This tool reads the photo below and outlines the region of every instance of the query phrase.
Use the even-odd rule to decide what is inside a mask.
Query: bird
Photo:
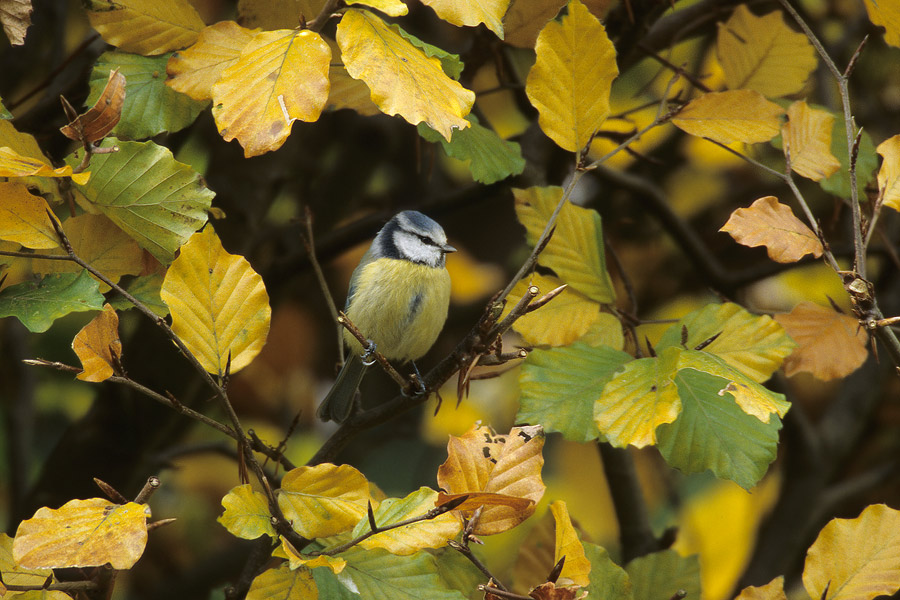
[[[392,217],[379,231],[351,277],[344,313],[369,342],[367,349],[345,328],[343,338],[349,352],[332,388],[318,407],[317,415],[321,420],[342,423],[351,415],[356,392],[369,365],[372,353],[376,350],[389,360],[405,363],[420,358],[431,348],[443,327],[448,313],[451,283],[444,256],[457,250],[447,243],[446,234],[439,224],[421,212],[406,209]]]

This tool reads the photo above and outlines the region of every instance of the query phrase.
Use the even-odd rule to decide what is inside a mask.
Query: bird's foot
[[[367,340],[367,344],[362,355],[362,361],[365,366],[369,366],[373,365],[377,361],[374,357],[376,350],[377,346],[375,342],[371,340]]]
[[[409,397],[413,397],[428,394],[422,377],[415,363],[416,362],[411,362],[415,373],[410,376],[409,384],[407,387],[408,393],[405,389],[403,394]]]

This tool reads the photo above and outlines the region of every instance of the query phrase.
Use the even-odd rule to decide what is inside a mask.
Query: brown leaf
[[[84,370],[76,376],[79,380],[93,382],[102,382],[114,374],[114,367],[121,357],[122,353],[122,346],[118,333],[118,317],[112,306],[106,304],[103,310],[77,334],[73,341],[72,347],[82,364]]]
[[[564,585],[559,585],[553,582],[547,582],[531,590],[529,596],[537,600],[580,600],[588,596],[588,591],[582,590],[580,586]]]
[[[67,137],[86,144],[95,142],[104,138],[115,126],[119,122],[126,92],[125,88],[126,80],[125,76],[119,73],[119,68],[110,72],[108,82],[94,106],[59,130]]]
[[[769,257],[776,262],[783,263],[795,262],[808,253],[820,258],[823,251],[822,245],[816,236],[805,224],[795,217],[790,208],[782,204],[773,195],[757,199],[749,208],[742,208],[734,211],[728,221],[719,231],[727,232],[740,244],[750,247],[765,246]]]
[[[31,25],[31,15],[33,11],[31,0],[0,0],[0,23],[11,44],[14,45],[23,45],[27,28]]]
[[[811,302],[801,302],[790,313],[776,314],[774,318],[779,322],[799,346],[783,363],[785,373],[790,376],[802,371],[808,372],[824,381],[845,377],[861,366],[868,356],[868,337],[866,331],[860,327],[857,319]]]
[[[475,510],[481,506],[504,506],[519,510],[525,510],[534,505],[534,501],[530,499],[500,494],[490,493],[477,493],[447,494],[439,491],[435,505],[440,506],[444,505],[458,498],[466,497],[467,499],[454,509],[459,511],[470,512]]]

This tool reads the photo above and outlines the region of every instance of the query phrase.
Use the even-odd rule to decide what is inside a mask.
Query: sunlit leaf
[[[80,381],[99,382],[104,381],[114,374],[114,367],[120,359],[122,354],[122,344],[119,338],[118,328],[119,320],[114,308],[107,303],[99,314],[79,331],[73,341],[72,346],[82,365],[83,371],[76,376]]]
[[[57,247],[61,244],[48,214],[49,207],[42,197],[31,194],[24,183],[14,181],[12,182],[0,182],[0,196],[3,200],[0,204],[0,239],[15,242],[30,249],[43,250]]]
[[[232,489],[222,499],[222,505],[226,511],[216,519],[233,535],[245,539],[256,539],[264,535],[268,535],[274,538],[277,535],[272,524],[272,519],[266,498],[262,493],[253,491],[251,484],[243,484]]]
[[[109,73],[105,83],[100,82],[96,85],[100,91],[89,110],[83,114],[78,116],[71,122],[59,130],[70,139],[84,143],[93,143],[105,137],[116,125],[120,119],[126,95],[126,77],[117,69],[112,69]],[[102,72],[96,76],[102,80]]]
[[[296,531],[306,538],[326,537],[350,530],[366,515],[367,503],[370,499],[368,483],[361,473],[348,465],[338,466],[326,463],[311,467],[299,467],[286,473],[278,494],[279,506]]]
[[[243,47],[237,61],[223,70],[220,79],[212,86],[213,112],[219,132],[226,141],[237,139],[244,149],[246,157],[256,156],[280,148],[289,135],[294,120],[316,121],[325,105],[329,89],[328,73],[331,56],[330,48],[320,35],[309,30],[260,31]]]
[[[371,90],[371,98],[381,111],[390,115],[399,115],[413,125],[423,122],[449,140],[454,129],[462,129],[470,124],[465,119],[474,102],[474,93],[466,89],[445,74],[438,59],[429,57],[376,16],[366,11],[352,9],[345,13],[337,28],[337,41],[341,48],[344,64],[350,76],[364,81]]]
[[[442,506],[451,502],[463,500],[454,510],[462,512],[471,512],[482,506],[504,506],[512,508],[518,511],[526,510],[535,503],[533,500],[526,498],[493,493],[479,492],[471,492],[455,494],[448,494],[441,492],[437,494],[436,506]]]
[[[600,303],[610,303],[616,298],[613,285],[606,267],[601,217],[596,211],[576,206],[566,200],[556,221],[554,234],[539,257],[538,263],[551,269],[566,283],[589,298]],[[534,187],[526,189],[513,189],[516,205],[516,213],[519,220],[526,228],[526,238],[529,245],[534,247],[564,193],[559,187]]]
[[[329,95],[325,107],[330,110],[351,109],[364,116],[370,116],[382,113],[372,100],[368,86],[362,81],[351,77],[343,66],[332,64],[329,71],[330,87]]]
[[[797,93],[803,89],[807,79],[817,66],[817,54],[804,33],[793,31],[785,22],[781,11],[777,10],[762,16],[755,16],[745,4],[737,6],[728,21],[720,24],[717,39],[717,54],[723,69],[727,86],[731,89],[753,89],[769,97],[779,97]]]
[[[306,569],[291,570],[287,564],[283,564],[278,567],[268,569],[254,579],[246,596],[247,600],[314,600],[318,597],[316,587],[311,572]]]
[[[900,5],[891,2],[887,0],[863,0],[870,19],[872,23],[885,28],[885,32],[884,36],[885,42],[895,47],[900,47]]]
[[[832,519],[820,532],[816,540],[808,551],[803,574],[804,587],[811,597],[826,600],[867,600],[880,596],[892,596],[900,587],[900,512],[883,504],[869,505],[856,519]]]
[[[785,375],[791,376],[799,372],[808,372],[820,379],[827,381],[845,377],[860,367],[868,357],[868,332],[861,327],[857,318],[836,311],[811,302],[800,302],[790,313],[774,315],[776,319],[799,346],[784,362]]]
[[[735,600],[788,600],[784,590],[784,577],[780,575],[767,584],[762,586],[749,586],[743,589]]]
[[[361,546],[368,549],[381,548],[398,555],[409,555],[426,548],[439,548],[444,546],[460,532],[462,524],[457,514],[449,511],[433,519],[425,520],[376,534],[361,542]],[[403,498],[389,498],[382,501],[374,512],[375,521],[379,528],[412,518],[421,516],[434,508],[438,493],[425,486]],[[370,531],[368,518],[362,518],[352,532],[353,537],[358,537]]]
[[[7,287],[0,291],[0,317],[16,316],[30,332],[41,333],[49,329],[56,319],[71,313],[102,309],[104,300],[99,291],[99,285],[85,270],[77,274],[71,273],[46,276],[38,281],[28,281]]]
[[[186,165],[175,161],[168,149],[150,142],[126,142],[108,138],[103,143],[103,147],[118,146],[118,152],[93,155],[91,162],[92,177],[87,185],[79,186],[76,198],[88,212],[102,212],[164,264],[170,262],[176,250],[198,229],[205,223],[213,194],[204,184],[199,175]],[[66,160],[76,164],[82,160],[78,152]]]
[[[43,586],[48,577],[52,576],[52,571],[49,569],[29,569],[17,564],[13,559],[13,544],[14,540],[5,533],[0,533],[0,579],[7,585],[16,585]],[[60,600],[59,597],[54,597],[50,600]]]
[[[195,42],[199,33],[205,26],[198,14],[188,0],[86,0],[87,12],[91,24],[100,34],[106,42],[123,50],[147,56],[160,54],[187,47]]]
[[[765,142],[778,135],[784,110],[779,106],[765,99],[763,95],[753,90],[734,90],[732,91],[707,93],[692,101],[686,106],[672,119],[672,123],[689,134],[701,137],[706,137],[724,144],[736,142],[751,143]]]
[[[339,556],[321,555],[310,556],[299,553],[286,539],[282,537],[282,544],[280,550],[283,550],[289,561],[289,565],[291,569],[296,569],[302,567],[309,569],[313,569],[317,567],[325,567],[336,574],[340,573],[345,569],[347,562]]]
[[[594,403],[598,400],[605,385],[610,381],[617,370],[633,359],[626,353],[607,347],[594,348],[577,341],[569,346],[547,350],[536,349],[530,352],[522,365],[519,382],[521,391],[519,411],[516,416],[516,422],[542,424],[547,431],[561,432],[567,440],[586,442],[597,438],[599,432],[594,421]]]
[[[541,426],[514,427],[508,435],[498,435],[487,427],[475,426],[461,437],[451,436],[448,445],[448,459],[439,467],[437,477],[439,486],[450,494],[464,494],[470,492],[490,492],[529,499],[536,503],[542,497],[545,487],[541,479],[541,468],[544,462],[542,451],[545,437]],[[484,509],[474,529],[475,535],[489,535],[503,532],[526,520],[534,511],[533,503],[527,510],[517,510],[503,506],[491,506]]]
[[[144,550],[147,540],[147,519],[150,513],[147,505],[130,502],[121,506],[100,498],[84,500],[71,500],[58,509],[40,508],[33,517],[19,523],[13,547],[13,555],[17,563],[27,568],[61,568],[99,566],[110,563],[114,569],[129,569],[137,562]]]
[[[834,116],[827,111],[810,108],[805,101],[798,101],[791,104],[787,111],[787,120],[782,127],[782,133],[785,156],[789,153],[791,169],[798,174],[818,182],[832,175],[840,168],[840,161],[830,152]]]
[[[82,184],[86,183],[91,175],[87,172],[73,174],[73,168],[69,165],[55,169],[41,160],[21,155],[9,147],[0,147],[0,177],[26,177],[33,176],[57,178],[62,177],[70,177],[75,183]]]
[[[550,510],[554,517],[556,528],[555,560],[557,564],[561,558],[565,558],[565,562],[559,578],[568,579],[580,586],[585,586],[589,584],[591,569],[591,564],[585,554],[585,550],[571,521],[566,503],[562,501],[555,501],[550,504]]]
[[[431,7],[441,19],[457,26],[476,26],[482,23],[503,40],[504,34],[502,20],[511,0],[422,0],[423,4]]]
[[[509,44],[521,48],[534,48],[539,34],[548,21],[554,18],[562,7],[566,5],[566,0],[513,0],[503,20],[505,35],[504,41]]]
[[[526,94],[539,113],[540,128],[563,149],[575,152],[583,149],[610,113],[609,99],[612,82],[618,75],[615,49],[609,39],[603,26],[579,0],[570,0],[568,14],[559,21],[550,21],[539,34],[535,48],[537,54],[535,63],[529,72],[526,83]]]
[[[631,581],[634,600],[671,600],[679,590],[684,590],[686,598],[700,598],[700,567],[696,556],[683,557],[673,550],[666,550],[646,555],[633,560],[626,565],[625,569]]]
[[[366,550],[357,546],[342,554],[349,564],[343,575],[348,576],[360,598],[368,600],[466,600],[458,590],[447,589],[442,582],[435,557],[424,551],[408,556],[397,556],[381,549]]]
[[[262,280],[243,256],[228,254],[210,225],[193,235],[181,250],[167,272],[161,291],[161,298],[169,307],[172,317],[172,328],[208,372],[222,375],[230,364],[230,372],[235,373],[250,363],[263,348],[268,334],[271,316],[270,302]]]
[[[900,212],[900,134],[883,141],[876,149],[878,154],[884,159],[877,175],[879,193],[884,204]]]
[[[173,89],[199,101],[212,99],[212,87],[220,78],[225,69],[237,62],[242,50],[259,30],[245,28],[232,21],[221,21],[202,30],[196,43],[185,50],[172,54],[165,67],[168,77],[166,84]]]
[[[33,9],[31,0],[3,0],[0,4],[0,23],[11,45],[15,46],[19,46],[24,44],[25,37],[27,28],[31,25],[31,16]]]
[[[823,247],[815,233],[794,215],[789,207],[778,202],[775,196],[767,196],[757,199],[750,207],[736,209],[727,222],[719,231],[727,232],[740,244],[750,247],[765,246],[770,259],[780,263],[795,263],[808,253],[818,258],[822,255]]]
[[[441,67],[445,74],[458,81],[464,66],[458,54],[454,54],[426,42],[404,30],[394,23],[389,28],[398,34],[424,53],[428,57],[437,58],[441,63]]]
[[[367,6],[378,10],[390,16],[395,17],[403,16],[408,14],[408,8],[406,4],[400,0],[346,0],[346,4],[350,6],[357,5]]]
[[[583,542],[584,552],[591,565],[591,571],[590,582],[586,588],[589,593],[588,598],[607,598],[619,600],[633,600],[632,585],[628,575],[623,568],[611,560],[607,551],[603,548],[593,543]]]
[[[621,322],[618,317],[609,313],[603,312],[598,315],[597,320],[593,322],[587,332],[578,339],[580,341],[597,348],[606,346],[618,350],[624,350],[624,335]]]
[[[600,305],[571,288],[567,288],[545,305],[517,319],[513,327],[530,346],[564,346],[572,343],[588,332],[600,315]],[[546,294],[564,284],[561,280],[551,276],[546,276],[536,273],[530,278],[522,280],[516,284],[507,298],[507,303],[501,316],[505,318],[531,285],[537,286],[541,294]]]
[[[18,154],[38,161],[49,165],[49,161],[33,136],[16,130],[11,119],[0,119],[0,147],[8,147]],[[28,177],[18,181],[31,187],[35,188],[50,201],[59,200],[60,196],[59,189],[55,178],[37,177]]]
[[[471,123],[468,128],[455,131],[450,142],[423,124],[418,125],[419,134],[430,142],[440,142],[447,155],[466,162],[474,180],[481,183],[489,184],[523,172],[525,165],[519,144],[503,140],[492,130],[481,125],[475,116],[470,114],[465,119]]]

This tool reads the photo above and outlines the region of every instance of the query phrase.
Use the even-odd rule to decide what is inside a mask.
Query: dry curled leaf
[[[33,9],[31,0],[0,0],[0,24],[9,39],[11,45],[23,45],[25,38],[27,28],[31,25],[31,16]]]
[[[826,381],[847,376],[861,366],[868,356],[868,336],[865,330],[860,327],[857,319],[811,302],[801,302],[789,313],[774,315],[776,319],[799,346],[784,362],[785,373],[790,376],[802,371],[808,372],[820,379]]]
[[[103,139],[116,125],[120,119],[126,92],[126,77],[119,72],[119,68],[109,72],[109,79],[99,98],[87,112],[77,117],[59,130],[70,139],[87,144]]]
[[[798,261],[806,254],[811,254],[816,257],[821,257],[824,248],[814,233],[794,215],[790,208],[782,204],[773,196],[767,196],[756,200],[750,207],[735,210],[720,231],[727,232],[740,244],[748,247],[765,246],[769,257],[778,263],[790,263]]]

